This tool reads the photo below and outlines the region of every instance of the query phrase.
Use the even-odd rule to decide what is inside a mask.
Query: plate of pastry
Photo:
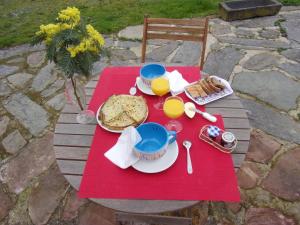
[[[192,100],[199,105],[204,105],[208,103],[232,94],[234,92],[233,91],[229,83],[225,80],[219,77],[215,76],[208,76],[198,81],[194,82],[189,85],[185,87],[185,94]]]
[[[134,96],[122,94],[123,95],[113,95],[108,98],[99,108],[96,116],[99,126],[108,131],[116,133],[120,133],[126,128],[130,126],[136,127],[142,123],[147,119],[148,115],[148,109],[145,98],[141,96]]]

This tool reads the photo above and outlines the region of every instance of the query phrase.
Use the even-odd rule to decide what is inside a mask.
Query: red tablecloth
[[[97,126],[79,192],[79,196],[85,198],[108,198],[131,199],[182,200],[204,200],[227,201],[239,201],[240,199],[237,183],[232,161],[231,156],[220,152],[198,138],[200,128],[209,122],[198,115],[192,120],[183,115],[179,120],[184,124],[184,130],[177,135],[177,140],[179,148],[179,155],[175,163],[169,169],[157,174],[145,174],[130,168],[123,170],[113,164],[104,157],[104,153],[112,147],[116,142],[119,134],[110,133]],[[89,107],[96,112],[99,106],[112,94],[127,94],[139,73],[139,67],[111,67],[105,69],[102,73]],[[144,95],[147,101],[149,108],[149,115],[147,122],[153,121],[163,124],[167,122],[168,118],[164,115],[162,111],[155,110],[152,105],[157,99],[156,97]],[[199,68],[195,67],[168,67],[168,71],[176,69],[183,74],[184,78],[190,82],[200,79]],[[188,139],[192,141],[193,145],[191,149],[191,154],[194,171],[192,175],[188,175],[186,171],[186,151],[182,145],[183,139]],[[222,118],[218,116],[217,126],[223,128]],[[189,101],[183,93],[181,96],[185,101]],[[197,107],[203,110],[203,107]]]

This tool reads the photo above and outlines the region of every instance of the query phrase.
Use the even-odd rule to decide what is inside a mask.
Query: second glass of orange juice
[[[164,100],[162,96],[163,96],[169,92],[170,90],[169,82],[168,79],[162,77],[158,77],[160,78],[153,79],[151,83],[151,88],[154,94],[158,96],[159,96],[158,102],[154,103],[154,107],[159,110],[162,110],[163,108]]]
[[[165,101],[163,107],[164,114],[168,117],[172,119],[165,125],[168,130],[173,130],[177,132],[178,133],[183,129],[183,125],[178,121],[174,119],[176,119],[182,116],[184,112],[184,103],[182,99],[180,97],[176,96],[170,96],[172,97],[168,97]]]

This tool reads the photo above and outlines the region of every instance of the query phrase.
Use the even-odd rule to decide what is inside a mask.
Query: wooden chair
[[[192,225],[192,218],[178,217],[165,216],[153,215],[136,214],[130,213],[117,212],[115,213],[117,225],[126,225],[144,224],[171,225]]]
[[[202,43],[202,52],[200,57],[198,66],[202,69],[204,64],[205,53],[207,37],[208,29],[208,18],[200,19],[178,19],[156,18],[149,18],[145,15],[144,20],[143,36],[142,49],[142,55],[141,62],[144,63],[145,61],[146,45],[148,39],[158,39],[179,40],[199,42]]]

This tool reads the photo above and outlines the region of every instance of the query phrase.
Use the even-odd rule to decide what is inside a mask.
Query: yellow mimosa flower
[[[86,24],[86,29],[90,37],[94,40],[101,46],[103,46],[105,43],[103,36],[96,30],[94,28],[92,25],[88,24],[87,26]]]
[[[98,59],[101,56],[98,54],[104,45],[104,37],[90,24],[85,26],[80,17],[80,11],[74,7],[68,7],[65,9],[60,11],[56,19],[56,23],[51,23],[47,25],[41,25],[39,30],[35,34],[39,37],[34,40],[34,42],[45,42],[47,50],[54,50],[52,54],[47,55],[48,59],[54,60],[60,57],[66,58],[73,63],[67,65],[62,63],[57,65],[69,76],[73,76],[74,72],[90,73],[90,71],[86,71],[86,68],[91,68],[92,63]],[[93,53],[91,60],[85,60]],[[70,66],[75,70],[70,70]]]
[[[75,7],[67,7],[67,8],[61,11],[58,15],[58,20],[63,21],[69,22],[72,27],[76,26],[79,23],[80,19],[80,11]]]

